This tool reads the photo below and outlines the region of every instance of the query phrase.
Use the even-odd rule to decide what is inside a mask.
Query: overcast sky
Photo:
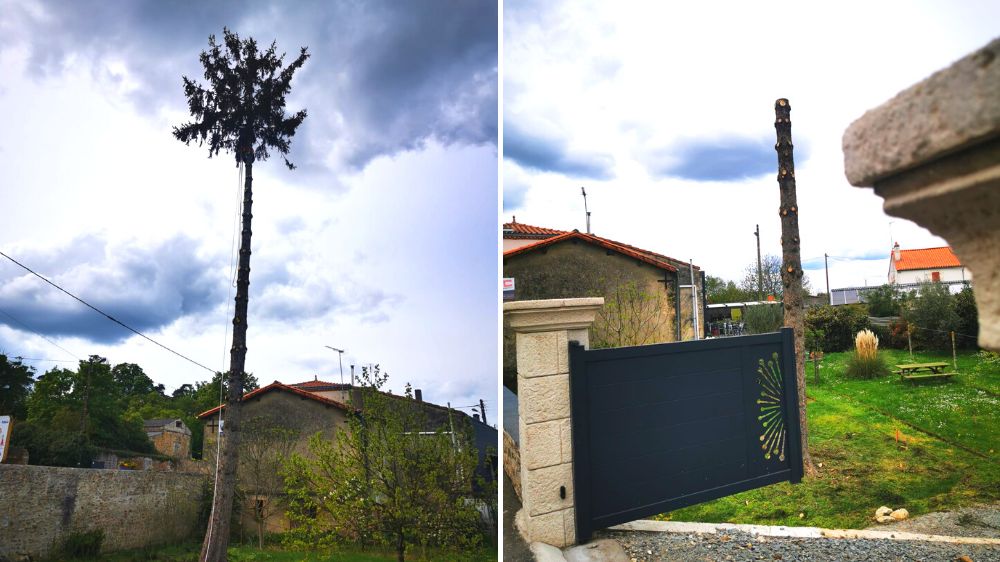
[[[497,411],[497,241],[498,14],[491,2],[309,2],[241,1],[184,3],[120,0],[97,2],[0,0],[0,249],[79,296],[161,342],[219,371],[228,368],[227,326],[231,323],[231,256],[239,183],[232,155],[208,158],[207,149],[184,145],[173,138],[170,129],[189,120],[180,76],[203,80],[198,55],[224,26],[295,56],[302,45],[313,55],[293,80],[287,110],[308,109],[308,117],[293,140],[290,158],[300,169],[287,171],[279,157],[256,164],[247,369],[261,381],[340,380],[337,356],[324,345],[346,349],[343,365],[380,363],[397,391],[410,381],[429,401],[465,406],[484,398]],[[210,378],[211,374],[129,333],[0,258],[0,350],[12,356],[71,361],[29,361],[41,370],[98,353],[114,363],[135,362],[167,389]]]
[[[906,88],[982,46],[1000,33],[1000,5],[996,2],[840,2],[836,3],[690,2],[635,3],[507,1],[504,8],[503,89],[503,219],[559,229],[586,229],[580,186],[586,186],[593,233],[686,260],[692,258],[711,275],[739,281],[746,266],[756,261],[754,229],[759,222],[763,253],[781,254],[773,103],[782,96],[790,100],[804,268],[814,289],[824,290],[823,253],[829,253],[831,287],[886,283],[890,239],[906,249],[947,244],[913,223],[884,215],[880,197],[849,185],[843,174],[842,134],[851,122]]]

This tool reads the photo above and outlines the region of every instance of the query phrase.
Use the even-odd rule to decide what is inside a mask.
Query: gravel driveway
[[[909,561],[954,561],[965,555],[974,562],[1000,561],[1000,546],[956,544],[936,542],[861,539],[799,538],[782,538],[757,536],[737,531],[697,534],[605,530],[595,534],[595,538],[610,538],[618,541],[633,561],[727,561],[761,560],[770,561],[864,561],[868,562]]]

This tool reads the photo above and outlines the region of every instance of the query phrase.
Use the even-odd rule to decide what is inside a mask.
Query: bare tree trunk
[[[224,435],[220,439],[221,454],[218,478],[214,495],[212,513],[199,560],[203,562],[221,562],[226,560],[229,539],[240,437],[241,403],[243,391],[246,350],[247,319],[251,245],[252,193],[252,156],[245,159],[245,176],[241,240],[239,253],[233,336],[225,413]]]
[[[781,241],[783,262],[781,272],[783,290],[784,326],[793,328],[801,442],[804,472],[808,475],[816,474],[808,448],[808,433],[804,355],[804,316],[801,261],[797,203],[789,104],[788,99],[780,98],[775,103],[777,142],[775,146],[778,157],[778,181],[780,192],[780,210],[782,233]]]

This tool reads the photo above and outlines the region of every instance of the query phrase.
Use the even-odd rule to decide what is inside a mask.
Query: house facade
[[[172,457],[179,460],[191,458],[191,431],[181,419],[150,419],[143,422],[143,428],[158,453]]]
[[[554,234],[555,230],[512,222],[503,225],[504,243],[511,242],[511,248],[503,252],[503,277],[515,279],[515,300],[526,300],[585,297],[605,297],[605,305],[591,333],[591,345],[608,347],[668,342],[692,339],[696,329],[699,336],[704,333],[704,277],[699,267],[694,266],[694,281],[697,303],[692,302],[690,264],[670,257],[598,236],[573,231]],[[511,388],[516,384],[516,361],[513,335],[504,330],[504,384]],[[697,328],[694,324],[693,310],[697,310]]]
[[[286,428],[294,432],[296,436],[292,451],[304,456],[311,456],[308,444],[309,438],[318,433],[327,441],[337,441],[341,432],[350,431],[349,417],[357,411],[356,404],[363,411],[362,395],[359,388],[349,384],[339,384],[315,379],[311,381],[287,385],[277,381],[245,394],[241,406],[242,423],[257,419],[265,426]],[[422,401],[421,390],[416,390],[415,398],[426,417],[429,430],[458,426],[463,423],[471,423],[474,442],[480,452],[480,466],[477,473],[497,466],[497,430],[457,410]],[[217,453],[221,426],[221,439],[225,438],[225,417],[224,406],[219,406],[198,415],[205,421],[204,434],[204,459],[214,463]],[[268,517],[264,527],[269,532],[283,532],[289,530],[291,525],[282,508]],[[248,499],[248,509],[244,511],[244,524],[253,525],[253,496]],[[259,490],[257,496],[280,497],[282,490]]]
[[[972,274],[961,262],[950,247],[941,247],[905,250],[901,249],[897,241],[890,255],[888,278],[889,284],[904,285],[925,282],[960,283],[970,283],[972,279]]]

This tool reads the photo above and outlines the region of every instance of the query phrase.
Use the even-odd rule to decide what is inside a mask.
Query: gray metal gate
[[[800,482],[802,465],[792,329],[784,328],[779,333],[610,349],[587,350],[575,342],[570,343],[570,386],[573,426],[574,474],[577,540],[583,543],[598,529],[783,481]]]

